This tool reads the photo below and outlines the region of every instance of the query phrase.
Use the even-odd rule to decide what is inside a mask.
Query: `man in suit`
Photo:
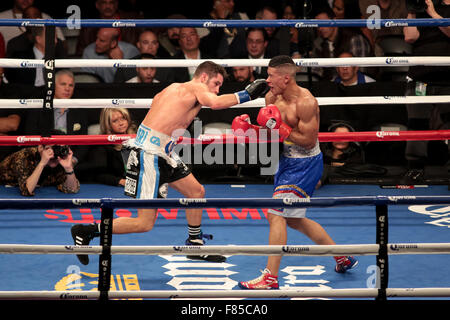
[[[5,71],[5,76],[9,83],[32,85],[37,87],[45,85],[43,67],[39,68],[7,68]],[[7,58],[25,59],[23,60],[34,59],[43,59],[45,52],[45,27],[32,27],[30,31],[32,41],[32,45],[25,47],[20,51],[16,51],[13,56]],[[58,60],[65,57],[59,53],[55,52],[55,56]],[[55,44],[57,42],[55,34]]]
[[[55,108],[50,113],[39,109],[31,109],[27,110],[24,128],[24,135],[41,135],[44,127],[48,130],[59,130],[69,135],[87,135],[89,122],[88,124],[86,114],[83,110],[74,108]],[[71,99],[73,95],[75,87],[74,74],[69,70],[64,69],[59,71],[55,74],[55,99]],[[87,146],[70,146],[78,163],[83,160],[87,152]]]
[[[180,27],[179,40],[180,49],[173,57],[173,59],[210,59],[213,57],[206,55],[202,49],[201,51],[200,44],[201,40],[199,36],[196,28],[190,27]],[[195,71],[196,67],[186,67],[184,68],[178,68],[173,70],[173,82],[185,82],[191,80]]]

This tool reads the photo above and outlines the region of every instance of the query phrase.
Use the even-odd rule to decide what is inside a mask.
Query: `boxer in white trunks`
[[[184,83],[173,83],[155,96],[150,109],[141,124],[134,140],[127,143],[131,149],[127,165],[127,177],[125,187],[125,194],[141,199],[165,198],[168,185],[188,198],[203,198],[205,194],[204,187],[200,184],[187,167],[172,150],[178,137],[173,134],[183,132],[188,127],[203,106],[207,106],[214,110],[224,109],[234,105],[246,102],[264,95],[268,89],[267,82],[263,79],[255,80],[243,90],[232,94],[217,95],[226,75],[225,69],[221,66],[209,61],[205,61],[198,66],[192,80]],[[123,234],[149,232],[155,224],[157,209],[143,209],[138,210],[138,217],[120,217],[113,220],[112,234]],[[201,231],[202,209],[188,209],[186,212],[189,236],[185,245],[203,245],[205,236]],[[87,245],[94,237],[99,235],[99,224],[85,225],[79,224],[73,226],[71,230],[72,236],[76,245]],[[218,255],[205,255],[203,256],[187,256],[190,258],[216,262],[225,262],[225,257]],[[88,264],[90,258],[86,255],[76,255],[82,264]]]

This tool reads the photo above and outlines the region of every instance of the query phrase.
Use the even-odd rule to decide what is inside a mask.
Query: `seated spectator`
[[[6,157],[0,164],[0,183],[7,185],[18,186],[22,196],[34,196],[37,187],[42,186],[56,186],[58,190],[64,193],[78,193],[80,188],[80,184],[75,174],[72,159],[73,154],[69,146],[44,145],[40,145],[36,147],[30,147],[24,148]]]
[[[42,135],[44,128],[48,130],[58,130],[69,135],[86,135],[88,131],[88,122],[85,110],[73,108],[54,108],[53,112],[45,113],[38,109],[31,109],[26,111],[24,127],[24,134],[29,135]],[[75,87],[75,82],[73,73],[70,70],[64,69],[58,71],[55,75],[55,90],[54,99],[71,99],[73,95]],[[83,160],[87,152],[87,146],[72,146],[75,162],[79,162]]]
[[[158,40],[162,48],[163,47],[170,55],[170,56],[174,56],[180,49],[179,44],[179,34],[180,28],[178,27],[172,27],[166,29],[158,34]],[[167,17],[167,19],[186,19],[186,17],[180,14],[172,14]]]
[[[289,37],[290,35],[289,45],[290,49],[289,50],[289,54],[293,59],[297,59],[301,58],[303,50],[300,48],[299,39],[299,31],[296,27],[293,27],[289,28]],[[289,1],[287,2],[286,2],[283,8],[283,12],[282,19],[290,20],[297,19],[294,9],[294,1]]]
[[[6,54],[6,48],[4,38],[1,32],[0,33],[0,58],[4,58]]]
[[[282,27],[277,28],[273,27],[265,27],[267,34],[267,39],[268,43],[267,48],[268,55],[272,56],[283,55],[290,55],[290,41],[291,37],[289,29],[290,28]],[[255,20],[277,20],[278,18],[276,10],[274,8],[269,6],[265,6],[260,10],[256,13]]]
[[[246,59],[269,59],[273,57],[266,51],[268,44],[268,40],[266,31],[262,28],[248,28],[246,35],[246,46],[247,54]],[[267,67],[256,66],[258,67],[252,67],[256,78],[267,78]]]
[[[122,153],[122,143],[115,145],[100,145],[92,147],[89,154],[89,161],[80,167],[87,182],[106,184],[114,186],[124,186],[125,182],[126,159],[124,160]],[[100,134],[108,135],[113,134],[136,134],[136,126],[132,121],[128,110],[124,108],[106,108],[102,110],[100,117]]]
[[[160,81],[155,78],[157,68],[153,67],[137,67],[136,70],[137,75],[126,82],[129,83],[160,83],[158,82]],[[142,54],[140,59],[154,59],[154,56],[153,56],[149,54]]]
[[[340,52],[350,52],[355,57],[365,57],[371,55],[370,46],[365,37],[351,28],[325,27],[318,27],[318,37],[314,40],[312,54],[312,58],[334,58]],[[332,80],[336,75],[336,70],[333,68],[312,68],[313,71],[326,80]],[[326,20],[335,18],[334,11],[325,9],[315,16],[315,19]]]
[[[348,167],[365,164],[365,156],[364,151],[358,142],[328,142],[326,143],[320,143],[320,147],[323,154],[324,167],[323,174],[321,179],[316,187],[317,188],[325,184],[329,177],[330,171],[330,167]],[[328,128],[328,132],[334,132],[338,133],[349,132],[355,132],[354,128],[349,124],[345,122],[338,122],[333,124]]]
[[[343,66],[339,67],[336,67],[337,72],[337,76],[334,80],[335,83],[340,83],[345,86],[350,86],[367,83],[374,82],[376,81],[374,79],[364,74],[360,71],[358,66]],[[353,58],[352,53],[344,52],[337,57],[342,58]]]
[[[255,76],[253,72],[253,68],[251,67],[232,67],[232,77],[234,81],[245,84],[253,82],[255,80]]]
[[[23,14],[26,9],[34,5],[34,0],[13,0],[13,7],[0,13],[0,19],[18,19],[27,18]],[[26,27],[0,26],[0,31],[4,38],[6,48],[10,39],[11,39],[20,35],[26,31]],[[57,27],[55,31],[57,38],[63,42],[65,41],[65,38],[61,28]],[[42,13],[40,18],[47,19],[53,19],[48,14]]]
[[[97,19],[114,19],[112,20],[140,19],[144,18],[142,14],[135,12],[126,12],[119,9],[119,0],[95,0],[95,6],[98,12]],[[76,54],[77,56],[81,56],[85,48],[96,41],[97,37],[98,28],[81,28],[77,43]],[[117,40],[128,43],[133,45],[137,42],[139,33],[141,32],[141,28],[131,27],[133,28],[117,28],[118,32]]]
[[[406,1],[380,0],[360,0],[359,3],[360,12],[363,19],[369,19],[373,12],[369,11],[368,13],[368,7],[374,5],[378,6],[380,13],[380,19],[405,19],[408,13],[406,7]],[[385,54],[380,46],[380,42],[384,39],[390,36],[403,36],[403,27],[385,27],[377,28],[373,28],[366,28],[367,32],[371,34],[372,40],[373,38],[374,52],[375,56],[385,56]]]
[[[160,46],[157,35],[154,31],[150,30],[145,30],[139,35],[139,39],[136,45],[137,48],[140,52],[139,56],[133,57],[133,59],[141,59],[144,54],[152,56],[154,58],[167,58],[169,54],[168,54],[166,50]],[[121,83],[126,82],[131,79],[137,76],[136,69],[134,68],[118,68],[115,74],[114,79],[114,83]],[[157,68],[155,78],[159,81],[166,82],[170,82],[173,80],[171,70],[168,68]],[[162,55],[161,57],[160,52]]]
[[[6,78],[9,83],[24,84],[37,86],[41,86],[45,85],[43,68],[7,68],[5,72]],[[43,59],[45,52],[45,27],[31,27],[31,34],[33,45],[28,47],[24,51],[20,51],[15,52],[14,56],[8,58],[29,59]],[[65,58],[62,56],[56,55],[56,58]],[[55,36],[55,44],[56,42],[56,34]]]
[[[131,59],[139,54],[139,50],[133,45],[126,42],[119,41],[119,30],[116,28],[99,28],[97,35],[97,40],[86,47],[83,52],[82,57],[84,59]],[[95,74],[101,77],[105,83],[113,83],[115,73],[117,69],[115,68],[81,67],[81,71]]]
[[[330,142],[321,144],[321,149],[323,153],[324,163],[333,166],[342,166],[345,164],[360,164],[364,163],[364,153],[359,143],[355,142]],[[347,123],[343,122],[339,122],[332,125],[328,128],[328,132],[334,132],[338,133],[349,132],[353,132],[355,131],[353,127]]]
[[[213,58],[204,52],[200,48],[200,38],[198,34],[197,29],[192,27],[180,27],[179,40],[180,50],[172,57],[175,59],[208,59]],[[184,82],[188,81],[192,78],[195,71],[197,67],[183,67],[181,68],[173,68],[173,76],[174,82]]]
[[[219,59],[228,58],[235,56],[243,56],[245,53],[245,28],[229,28],[206,28],[201,30],[207,34],[202,36],[202,41],[205,45],[203,49],[207,54]],[[229,19],[236,20],[249,20],[248,15],[244,12],[235,12],[235,1],[229,0],[209,0],[212,5],[211,11],[206,19],[221,20]]]
[[[141,53],[147,53],[159,58],[167,58],[171,56],[164,47],[160,46],[157,33],[155,31],[148,29],[142,31],[139,35],[138,41],[136,42],[136,46]]]
[[[23,116],[21,110],[17,109],[8,109],[0,108],[0,135],[17,135],[21,122]],[[4,159],[8,155],[12,153],[19,148],[15,146],[0,146],[0,161]],[[4,69],[0,66],[0,98],[4,98],[8,96],[4,91],[4,84],[3,86]]]
[[[6,49],[6,58],[13,58],[22,52],[29,50],[33,47],[34,43],[32,33],[31,31],[33,27],[24,27],[25,31],[19,35],[9,40]],[[43,16],[40,10],[35,7],[31,6],[23,11],[23,19],[42,19]],[[60,39],[57,34],[57,39],[55,47],[55,55],[58,57],[66,57],[66,51],[64,38]]]

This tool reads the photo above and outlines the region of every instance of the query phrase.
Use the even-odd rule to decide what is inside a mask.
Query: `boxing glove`
[[[293,129],[288,125],[282,121],[281,113],[278,108],[274,105],[268,105],[268,106],[261,108],[258,114],[257,119],[257,123],[263,127],[273,130],[278,129],[279,131],[279,135],[283,140],[287,138],[290,134]]]
[[[248,130],[252,129],[258,134],[260,127],[252,124],[251,123],[249,115],[245,114],[233,118],[232,125],[231,125],[233,133],[234,134],[238,136],[242,136],[242,135],[246,136],[251,132]]]
[[[265,95],[269,90],[270,89],[267,83],[264,79],[258,79],[247,85],[245,89],[241,91],[234,93],[237,98],[239,104],[253,100],[257,98]]]

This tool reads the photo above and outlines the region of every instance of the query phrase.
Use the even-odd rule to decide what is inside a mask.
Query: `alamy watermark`
[[[67,18],[67,20],[66,25],[68,29],[80,29],[81,27],[81,10],[79,6],[75,5],[71,5],[67,7],[66,13],[71,15]]]

